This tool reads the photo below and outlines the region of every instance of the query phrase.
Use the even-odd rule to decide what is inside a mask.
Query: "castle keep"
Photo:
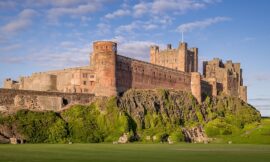
[[[243,86],[242,71],[239,63],[232,63],[232,61],[228,61],[224,63],[219,59],[215,59],[211,61],[207,61],[203,63],[203,76],[198,71],[198,48],[188,48],[187,43],[183,42],[179,43],[179,46],[175,49],[169,44],[165,50],[160,50],[158,46],[150,46],[150,63],[126,57],[118,54],[117,49],[117,43],[109,41],[98,41],[93,43],[93,51],[90,57],[90,61],[89,66],[72,68],[60,70],[36,73],[28,77],[21,77],[18,82],[7,78],[4,82],[4,88],[11,89],[15,89],[41,91],[47,91],[71,93],[89,93],[98,96],[111,96],[118,95],[132,88],[143,89],[152,89],[159,88],[176,89],[191,92],[200,103],[203,94],[215,96],[221,93],[241,98],[242,100],[247,101],[247,87]]]

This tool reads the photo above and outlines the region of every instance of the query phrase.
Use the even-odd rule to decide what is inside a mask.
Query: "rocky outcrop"
[[[10,142],[9,138],[6,137],[0,134],[0,144],[5,144],[10,143]]]
[[[182,130],[185,137],[185,141],[195,143],[207,143],[211,141],[211,139],[207,137],[207,136],[204,131],[202,126],[198,126],[200,127],[184,128]]]
[[[198,118],[196,114],[196,99],[190,94],[185,92],[174,90],[129,90],[120,98],[118,104],[121,109],[126,112],[137,121],[138,121],[141,128],[145,128],[145,117],[148,113],[149,115],[160,114],[164,118],[168,118],[172,119],[176,122],[179,122],[180,125],[184,125],[186,121],[187,122],[193,121],[198,122]],[[176,123],[171,123],[174,124]]]
[[[124,144],[128,143],[129,138],[128,140],[128,135],[129,134],[125,133],[120,137],[119,138],[118,143],[120,144]]]
[[[18,131],[16,124],[14,123],[10,125],[9,123],[3,123],[5,124],[0,124],[0,143],[10,143],[12,138],[16,138],[19,142],[19,143],[23,143],[24,139],[25,140],[24,136],[20,133]]]

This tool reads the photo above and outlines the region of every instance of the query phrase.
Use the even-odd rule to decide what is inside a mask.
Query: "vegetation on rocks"
[[[9,137],[14,136],[25,140],[31,143],[63,143],[68,142],[85,143],[108,142],[117,141],[120,136],[127,132],[130,141],[153,142],[163,142],[169,139],[174,142],[182,142],[187,138],[183,132],[184,128],[204,127],[206,134],[210,137],[221,138],[226,139],[222,136],[230,136],[239,135],[250,127],[258,126],[260,122],[260,113],[253,107],[245,103],[239,99],[225,96],[220,96],[216,98],[209,98],[208,96],[202,104],[198,104],[193,96],[189,93],[173,90],[163,90],[130,90],[125,93],[120,98],[99,98],[88,106],[76,105],[60,112],[34,112],[27,110],[21,110],[13,114],[0,116],[0,136]]]

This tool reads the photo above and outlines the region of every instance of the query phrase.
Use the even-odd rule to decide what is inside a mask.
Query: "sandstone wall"
[[[40,73],[42,74],[35,74],[30,77],[25,77],[21,78],[21,82],[20,89],[32,90],[45,91],[56,91],[57,89],[56,85],[57,83],[57,77],[58,76],[45,73]]]
[[[240,63],[234,63],[230,60],[225,63],[223,63],[221,59],[215,58],[212,60],[203,62],[203,74],[205,78],[205,79],[209,80],[210,79],[216,79],[217,89],[217,93],[223,92],[224,93],[230,96],[238,97],[244,100],[245,102],[247,97],[245,92],[245,88],[240,88],[243,87],[242,69],[240,67]]]
[[[178,48],[174,49],[172,49],[171,44],[167,44],[167,49],[161,50],[160,51],[158,46],[152,46],[150,49],[150,61],[153,65],[154,64],[178,70],[185,72],[197,72],[198,70],[198,48],[194,48],[188,49],[187,44],[188,43],[185,43],[181,42]]]
[[[59,70],[45,72],[35,73],[31,76],[27,77],[21,77],[20,82],[20,88],[18,89],[26,90],[47,91],[54,91],[75,93],[93,93],[94,84],[95,80],[95,73],[93,69],[89,66],[85,67],[71,68],[67,69]],[[9,87],[4,87],[7,88]]]
[[[94,93],[98,96],[115,96],[117,95],[116,84],[116,63],[117,45],[115,42],[107,41],[99,41],[93,43],[93,53],[91,57],[92,58],[91,63],[95,70],[96,76],[96,80],[94,89]]]
[[[92,94],[87,94],[69,93],[51,92],[47,92],[24,90],[4,89],[0,89],[0,106],[2,109],[2,111],[5,107],[6,111],[11,111],[23,108],[25,109],[38,110],[50,110],[57,111],[68,105],[75,104],[85,104],[89,103],[94,99],[94,95]]]
[[[190,92],[191,90],[190,86],[191,86],[191,75],[177,70],[172,69],[157,65],[155,65],[145,62],[133,59],[123,56],[117,55],[116,73],[116,77],[117,85],[118,92],[122,92],[127,90],[131,88],[145,89],[164,88],[172,88]]]

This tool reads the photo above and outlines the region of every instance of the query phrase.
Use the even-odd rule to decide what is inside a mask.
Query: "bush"
[[[33,143],[56,143],[61,141],[65,138],[67,137],[67,131],[65,125],[65,123],[56,113],[48,111],[49,112],[35,112],[27,110],[19,110],[14,116],[10,116],[10,118],[13,118],[15,125],[16,125],[19,132],[24,135],[27,141]]]
[[[185,138],[181,130],[177,131],[176,131],[170,134],[170,138],[169,136],[170,140],[172,140],[174,142],[184,142],[185,140]]]
[[[104,135],[102,131],[97,123],[97,118],[99,114],[99,111],[97,111],[95,106],[96,105],[92,104],[89,106],[80,106],[78,105],[71,108],[65,111],[61,114],[62,116],[66,121],[68,125],[69,135],[69,139],[73,142],[93,143],[100,142],[104,141]]]
[[[216,119],[211,121],[206,124],[205,128],[206,134],[210,137],[214,137],[220,135],[231,135],[231,134],[239,132],[239,129],[237,127],[226,122],[224,118],[216,118]]]

